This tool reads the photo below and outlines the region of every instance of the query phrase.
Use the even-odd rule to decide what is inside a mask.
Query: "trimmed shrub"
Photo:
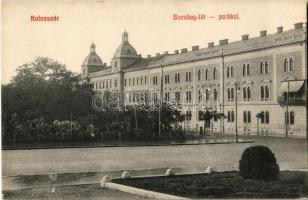
[[[270,180],[274,180],[278,178],[279,172],[279,167],[276,161],[275,155],[272,152],[268,147],[262,146],[251,146],[253,147],[246,148],[241,157],[239,164],[240,175],[244,178],[247,179],[255,179]]]

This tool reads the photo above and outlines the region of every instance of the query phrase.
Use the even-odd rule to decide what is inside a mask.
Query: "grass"
[[[308,172],[290,171],[282,171],[279,176],[278,180],[271,181],[244,179],[240,176],[238,172],[217,172],[209,174],[180,175],[165,177],[165,176],[141,178],[119,179],[114,180],[114,182],[135,187],[159,192],[192,198],[291,198],[308,197]]]
[[[109,189],[101,189],[98,184],[90,184],[88,185],[67,186],[55,187],[55,192],[52,192],[52,187],[44,187],[40,188],[24,189],[7,191],[3,191],[4,197],[3,199],[26,200],[42,200],[40,199],[49,200],[85,200],[83,199],[92,200],[102,200],[100,199],[107,200],[147,200],[148,198],[141,197]]]

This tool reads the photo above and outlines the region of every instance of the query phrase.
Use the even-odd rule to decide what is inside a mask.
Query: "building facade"
[[[93,86],[94,90],[102,93],[109,91],[119,96],[119,103],[120,107],[132,106],[139,102],[151,104],[159,100],[172,103],[186,115],[186,119],[182,126],[197,133],[209,129],[216,134],[221,132],[233,134],[237,128],[239,134],[248,134],[306,137],[306,122],[307,72],[307,60],[306,56],[307,50],[306,24],[296,23],[293,29],[285,31],[279,26],[276,33],[268,34],[265,30],[260,32],[260,37],[251,38],[247,35],[242,35],[242,40],[229,43],[228,39],[220,40],[217,46],[213,42],[209,43],[207,48],[200,48],[194,45],[190,51],[186,47],[171,54],[167,52],[143,58],[129,42],[126,30],[122,35],[122,41],[114,54],[110,65],[104,64],[101,59],[95,52],[95,44],[90,45],[90,53],[83,63],[81,77],[84,81],[86,77]],[[207,123],[200,117],[205,110],[211,113],[223,113],[225,117],[214,117]]]

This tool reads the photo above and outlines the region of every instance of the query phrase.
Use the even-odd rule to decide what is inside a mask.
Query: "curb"
[[[143,197],[158,199],[165,200],[189,200],[188,198],[180,197],[178,196],[161,193],[137,188],[119,184],[110,182],[106,182],[104,185],[105,188],[113,189],[116,190],[131,194],[137,195]]]

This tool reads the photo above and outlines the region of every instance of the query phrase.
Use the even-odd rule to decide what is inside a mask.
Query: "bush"
[[[252,147],[246,148],[241,157],[240,163],[239,164],[240,174],[243,178],[248,179],[254,179],[273,180],[277,179],[279,174],[279,167],[277,163],[276,164],[276,160],[275,156],[268,147],[262,146],[254,146]]]

